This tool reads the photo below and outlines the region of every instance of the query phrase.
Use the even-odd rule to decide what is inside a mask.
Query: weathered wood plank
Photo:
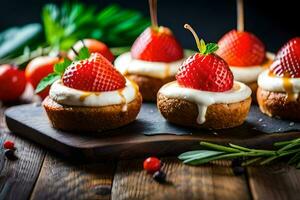
[[[237,199],[250,199],[247,183],[244,176],[235,176],[232,170],[229,166],[228,162],[219,162],[215,165],[207,165],[195,167],[184,165],[174,158],[163,159],[164,163],[163,169],[167,174],[168,183],[164,184],[159,184],[152,179],[151,175],[147,174],[142,168],[142,160],[132,160],[122,161],[118,164],[112,188],[112,199],[124,200],[125,199],[209,199],[228,199],[232,200]]]
[[[258,200],[262,199],[283,200],[288,199],[286,200],[300,199],[300,170],[296,170],[295,168],[287,166],[287,165],[282,164],[280,165],[268,166],[260,167],[262,166],[256,167],[249,167],[247,171],[248,171],[249,183],[250,189],[252,193],[253,199]]]
[[[109,162],[94,164],[88,164],[70,163],[53,156],[52,154],[47,154],[39,177],[34,190],[32,194],[31,199],[101,199],[110,199],[111,187],[115,166],[113,162]]]
[[[45,151],[33,144],[26,140],[21,139],[10,133],[7,128],[3,115],[4,109],[0,107],[0,143],[1,147],[0,156],[0,199],[5,199],[7,200],[12,199],[16,200],[21,199],[28,199],[33,188],[37,178],[45,155]],[[2,142],[8,139],[13,140],[17,148],[17,154],[19,159],[15,161],[11,161],[6,158],[4,154],[4,150],[2,147]]]

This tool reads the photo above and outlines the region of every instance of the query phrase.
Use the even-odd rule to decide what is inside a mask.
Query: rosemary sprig
[[[276,160],[284,158],[288,160],[287,164],[295,166],[296,168],[300,168],[300,138],[296,139],[282,142],[273,143],[275,150],[254,149],[241,146],[233,144],[228,144],[228,146],[221,145],[208,142],[200,142],[200,146],[204,149],[200,150],[186,152],[178,156],[179,159],[183,161],[184,164],[194,165],[198,165],[207,163],[212,161],[224,159],[232,159],[241,158],[243,159],[242,166],[248,166],[246,165],[256,164],[265,165]]]

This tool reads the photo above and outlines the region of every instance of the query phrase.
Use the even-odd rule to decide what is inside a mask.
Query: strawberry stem
[[[243,30],[244,32],[244,1],[242,0],[237,0],[237,30],[242,32]]]
[[[149,0],[149,4],[150,12],[152,27],[154,28],[158,28],[157,13],[157,0]]]
[[[193,35],[195,39],[197,46],[198,49],[200,54],[207,55],[213,53],[218,49],[218,45],[214,43],[210,43],[206,44],[203,39],[200,40],[198,36],[194,30],[189,24],[185,24],[184,27],[184,28],[189,30]]]
[[[201,54],[202,50],[202,49],[200,40],[198,36],[194,30],[189,24],[185,24],[184,27],[186,29],[190,31],[193,35],[195,39],[197,46],[198,49]]]

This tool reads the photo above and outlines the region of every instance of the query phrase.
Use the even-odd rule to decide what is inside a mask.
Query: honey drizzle
[[[293,89],[293,85],[291,81],[291,79],[289,73],[285,73],[283,77],[282,76],[283,83],[283,87],[287,95],[286,96],[286,100],[289,101],[294,101],[296,100],[296,96],[294,94]],[[276,75],[271,71],[269,71],[268,75],[271,77],[275,77]]]
[[[293,91],[293,86],[289,77],[283,77],[283,87],[287,94],[286,99],[288,101],[294,101],[295,99],[295,97]]]
[[[80,96],[79,99],[82,103],[86,98],[92,94],[93,93],[85,92],[84,91],[83,95]]]
[[[127,104],[126,99],[122,92],[123,92],[124,88],[121,89],[120,90],[119,88],[118,93],[121,98],[122,110],[123,112],[127,111]]]
[[[263,69],[264,68],[267,68],[272,64],[273,60],[267,57],[266,56],[262,64]]]
[[[167,64],[165,66],[165,75],[164,73],[165,77],[170,77],[170,73],[171,75],[170,70],[170,66],[171,65]]]
[[[138,85],[133,81],[129,80],[129,81],[134,88],[135,92],[135,97],[134,97],[135,99],[137,94],[139,90],[139,89]]]

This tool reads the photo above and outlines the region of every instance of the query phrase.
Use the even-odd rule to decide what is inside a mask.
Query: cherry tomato
[[[0,100],[5,101],[11,101],[19,99],[19,98],[23,93],[25,89],[26,85],[26,80],[25,75],[23,71],[19,70],[15,67],[10,65],[4,65],[0,66]]]
[[[8,140],[3,143],[3,147],[6,149],[12,149],[12,151],[15,147],[14,146],[14,142],[9,140]]]
[[[35,89],[41,80],[49,74],[53,72],[53,68],[56,63],[60,62],[60,60],[58,57],[42,56],[40,57],[35,58],[29,62],[26,68],[25,73],[26,78],[28,81],[33,87]],[[46,88],[46,89],[38,94],[43,100],[49,93],[49,88]]]
[[[107,46],[107,45],[97,40],[93,39],[84,39],[84,40],[76,42],[73,48],[76,52],[80,52],[79,51],[83,46],[83,42],[88,49],[90,53],[94,53],[96,52],[101,54],[111,62],[113,62],[114,58],[114,56],[110,50]],[[76,56],[73,50],[70,50],[68,53],[68,56],[72,61]]]
[[[160,170],[161,166],[161,162],[158,158],[154,157],[150,157],[146,159],[143,164],[144,169],[149,173],[153,173]]]

